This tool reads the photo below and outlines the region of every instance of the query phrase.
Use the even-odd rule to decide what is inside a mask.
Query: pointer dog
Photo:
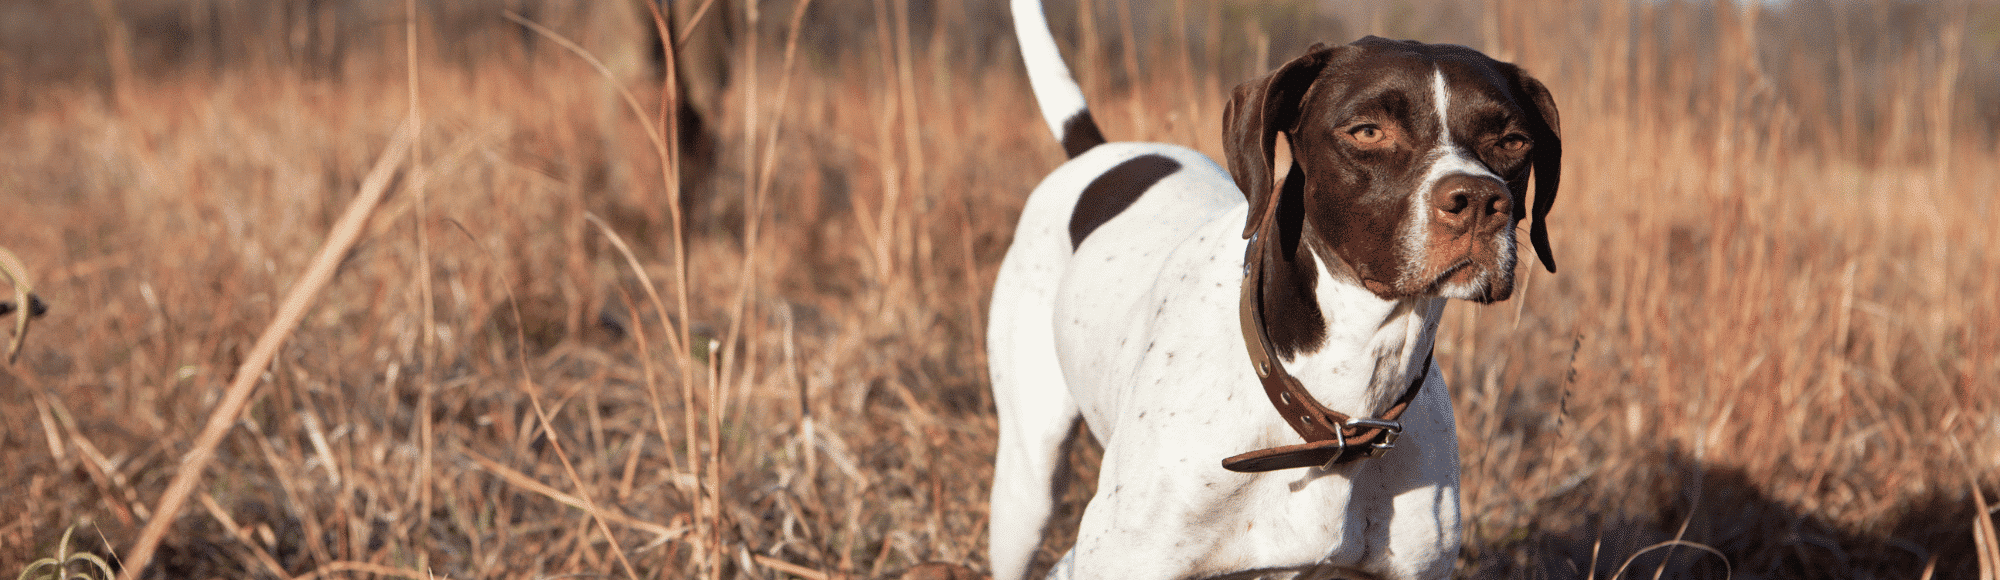
[[[1049,575],[1060,578],[1441,578],[1448,575],[1460,547],[1459,464],[1450,399],[1430,354],[1445,299],[1498,302],[1513,292],[1517,223],[1534,217],[1528,234],[1544,267],[1554,272],[1545,226],[1561,168],[1557,110],[1545,86],[1519,69],[1465,47],[1365,38],[1345,46],[1318,45],[1272,72],[1236,88],[1223,117],[1227,171],[1194,150],[1160,143],[1105,143],[1055,46],[1037,0],[1013,0],[1015,21],[1034,92],[1050,127],[1071,157],[1030,194],[993,291],[987,348],[1000,429],[991,511],[990,561],[998,580],[1023,579],[1052,509],[1052,486],[1067,436],[1080,416],[1104,447],[1100,476],[1072,549]]]

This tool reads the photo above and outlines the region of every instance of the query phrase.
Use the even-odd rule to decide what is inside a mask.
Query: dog
[[[1517,227],[1532,215],[1529,237],[1543,266],[1554,273],[1545,222],[1561,175],[1557,108],[1546,86],[1520,69],[1465,47],[1367,37],[1344,46],[1322,45],[1235,89],[1223,116],[1227,170],[1192,149],[1168,144],[1106,142],[1057,50],[1037,0],[1013,0],[1012,8],[1033,91],[1052,132],[1070,157],[1030,193],[994,285],[987,344],[999,433],[991,500],[990,561],[996,580],[1024,579],[1050,516],[1057,470],[1079,417],[1104,448],[1099,478],[1072,547],[1048,574],[1052,578],[1441,578],[1449,575],[1461,544],[1458,453],[1450,398],[1430,355],[1446,299],[1498,302],[1513,294]]]

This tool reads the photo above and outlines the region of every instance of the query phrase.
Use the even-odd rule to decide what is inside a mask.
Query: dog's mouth
[[[1447,232],[1435,232],[1428,247],[1419,248],[1405,285],[1418,294],[1488,303],[1504,300],[1511,296],[1516,259],[1514,239],[1508,225],[1495,224],[1483,232],[1459,232],[1454,235],[1439,235]]]
[[[1482,264],[1471,259],[1463,259],[1446,268],[1435,277],[1426,293],[1441,297],[1466,300],[1478,303],[1490,303],[1505,300],[1511,296],[1513,281],[1511,268],[1502,269],[1501,264]]]
[[[1405,277],[1397,281],[1387,281],[1377,278],[1365,277],[1360,280],[1365,289],[1386,300],[1423,296],[1433,296],[1451,298],[1464,298],[1465,290],[1483,287],[1482,278],[1471,259],[1461,259],[1430,275],[1419,274]]]
[[[1484,261],[1469,257],[1462,257],[1441,267],[1402,278],[1401,284],[1375,279],[1362,279],[1363,286],[1383,299],[1394,299],[1425,296],[1466,300],[1478,303],[1491,303],[1505,300],[1511,296],[1513,283],[1510,260],[1503,259]]]
[[[1459,241],[1458,248],[1433,247],[1430,255],[1414,259],[1405,258],[1401,267],[1379,268],[1369,267],[1366,262],[1352,262],[1352,276],[1361,286],[1382,300],[1394,300],[1419,297],[1434,297],[1460,299],[1481,303],[1502,301],[1510,297],[1513,285],[1514,253],[1510,240],[1489,238],[1479,242]]]

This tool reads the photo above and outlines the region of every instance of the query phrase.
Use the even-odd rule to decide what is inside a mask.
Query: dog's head
[[[1303,263],[1317,256],[1336,277],[1348,278],[1384,299],[1433,296],[1489,302],[1508,299],[1514,286],[1515,224],[1527,217],[1529,176],[1536,180],[1530,238],[1544,267],[1554,272],[1545,223],[1559,180],[1561,148],[1556,107],[1545,86],[1516,67],[1462,46],[1393,41],[1371,36],[1345,46],[1319,45],[1269,74],[1238,86],[1225,113],[1225,144],[1230,171],[1252,206],[1244,236],[1260,233],[1283,260]],[[1273,168],[1276,135],[1286,135],[1293,159],[1288,168]],[[1276,169],[1286,172],[1274,182]]]

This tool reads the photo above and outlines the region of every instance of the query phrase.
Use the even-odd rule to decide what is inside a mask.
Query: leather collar
[[[1401,425],[1397,420],[1414,400],[1427,378],[1433,352],[1427,353],[1419,373],[1392,406],[1377,418],[1354,418],[1330,409],[1319,403],[1273,354],[1269,337],[1265,331],[1260,309],[1264,260],[1271,250],[1269,232],[1259,231],[1251,235],[1245,259],[1245,271],[1240,300],[1240,323],[1250,358],[1267,395],[1275,409],[1306,442],[1252,451],[1223,459],[1222,466],[1232,471],[1251,473],[1306,467],[1328,468],[1379,455],[1391,448],[1401,432]]]

